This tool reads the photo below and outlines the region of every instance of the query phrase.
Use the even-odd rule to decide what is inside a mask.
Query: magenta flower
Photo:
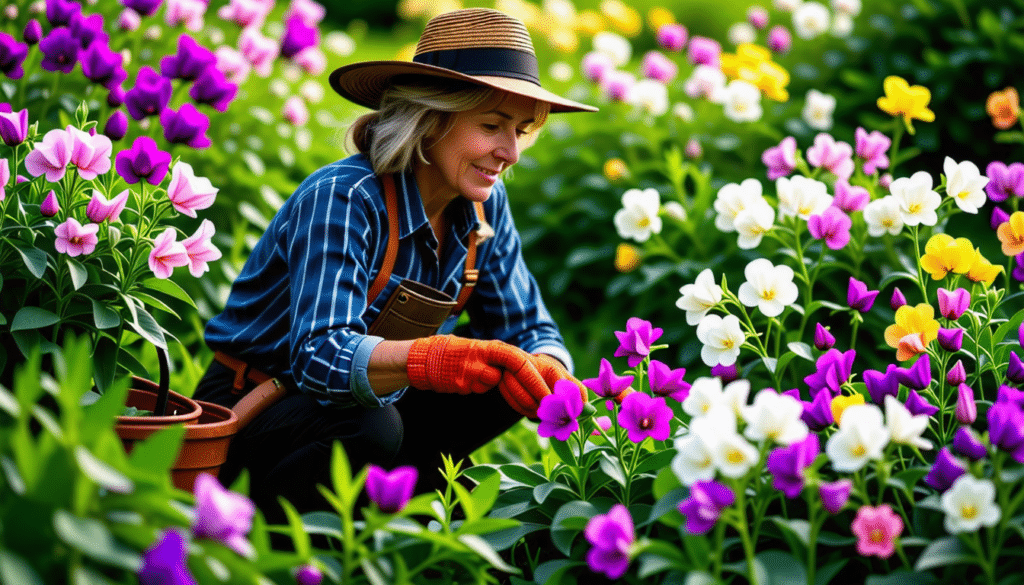
[[[851,529],[858,539],[857,546],[858,553],[864,556],[874,555],[884,559],[888,558],[893,554],[895,539],[899,537],[904,527],[902,519],[886,503],[876,507],[863,506],[858,510],[855,518],[851,525]]]
[[[45,175],[48,182],[57,182],[63,178],[71,160],[75,145],[75,138],[70,132],[60,129],[52,129],[45,134],[41,143],[36,143],[34,149],[25,157],[25,165],[28,172],[33,176]]]
[[[747,12],[747,21],[753,26],[758,29],[763,29],[769,23],[769,14],[767,10],[761,6],[751,6]]]
[[[825,351],[832,348],[836,342],[834,335],[819,322],[816,325],[814,337],[814,347],[820,351]]]
[[[1021,346],[1024,347],[1024,322],[1022,322],[1022,323],[1018,328],[1018,341]]]
[[[581,62],[581,72],[585,78],[593,82],[600,83],[603,79],[606,73],[615,69],[614,63],[609,55],[603,52],[592,51],[584,55]]]
[[[723,385],[725,385],[739,378],[739,372],[735,363],[727,366],[719,364],[711,367],[711,375],[721,379]]]
[[[621,504],[616,504],[605,514],[598,514],[589,520],[584,531],[585,537],[592,547],[587,554],[587,564],[594,573],[602,573],[611,579],[619,579],[626,571],[630,561],[629,550],[636,538],[633,521],[627,508]]]
[[[879,292],[880,291],[869,291],[865,283],[850,276],[848,287],[847,303],[850,307],[863,313],[869,312]]]
[[[706,534],[715,526],[723,510],[735,503],[735,493],[725,485],[713,480],[698,480],[691,486],[689,497],[681,502],[678,507],[679,512],[686,518],[685,529],[691,534]]]
[[[840,179],[847,181],[852,176],[855,166],[852,158],[853,150],[849,144],[841,141],[837,142],[829,133],[819,133],[814,140],[814,144],[807,149],[806,157],[809,164],[817,168],[824,168]]]
[[[214,475],[203,472],[196,477],[194,488],[196,502],[195,517],[192,527],[193,534],[198,538],[208,538],[222,543],[243,556],[252,558],[255,554],[255,549],[246,537],[252,526],[252,520],[256,507],[249,498],[224,488]]]
[[[957,386],[966,382],[966,371],[961,359],[952,366],[947,374],[946,379],[947,383],[951,386]]]
[[[612,100],[621,102],[625,101],[636,82],[634,75],[628,72],[615,69],[605,72],[601,79],[600,86],[603,94]]]
[[[875,370],[866,370],[861,374],[866,387],[873,402],[880,405],[884,404],[885,396],[890,395],[894,397],[898,397],[899,391],[899,377],[898,373],[900,368],[894,364],[888,364],[885,373]]]
[[[856,356],[856,351],[852,349],[844,352],[831,348],[817,358],[815,372],[805,377],[804,381],[809,387],[813,396],[823,389],[827,389],[835,396],[841,392],[841,386],[850,379],[854,360]]]
[[[309,23],[299,14],[287,17],[285,24],[285,30],[280,42],[280,54],[285,58],[291,58],[307,48],[314,47],[319,44],[319,30],[316,24]]]
[[[197,103],[206,104],[221,112],[225,112],[237,93],[238,86],[228,81],[223,73],[216,67],[209,67],[200,75],[192,86],[189,92],[190,97]]]
[[[317,25],[325,18],[326,10],[324,6],[314,0],[291,0],[291,1],[285,13],[285,18],[289,18],[296,15],[309,25]]]
[[[155,276],[159,278],[169,278],[176,267],[189,265],[189,258],[184,246],[181,242],[176,241],[176,232],[174,228],[169,227],[153,240],[153,248],[150,253],[148,263]]]
[[[99,42],[104,45],[109,44],[109,37],[104,30],[104,19],[102,14],[94,14],[87,16],[83,16],[79,14],[73,16],[68,26],[73,37],[79,40],[80,49],[85,49],[94,43]]]
[[[778,145],[769,148],[764,151],[761,158],[762,162],[768,167],[768,178],[773,181],[781,177],[787,176],[795,170],[797,163],[796,157],[797,151],[796,139],[791,136],[786,136]]]
[[[998,206],[994,206],[990,218],[990,229],[997,230],[1002,223],[1009,221],[1009,214]],[[992,185],[992,180],[986,185]],[[1018,261],[1017,265],[1019,265]]]
[[[635,368],[649,355],[651,346],[663,335],[663,328],[654,328],[650,322],[636,317],[632,317],[627,320],[626,332],[614,331],[620,345],[614,353],[614,357],[626,356],[628,365]]]
[[[689,159],[694,160],[698,159],[703,155],[703,150],[700,142],[696,139],[690,138],[687,142],[684,149],[685,156]]]
[[[184,26],[187,30],[194,32],[198,32],[202,30],[204,17],[207,9],[207,0],[168,0],[165,15],[165,22],[172,27]]]
[[[833,482],[822,482],[819,486],[819,494],[821,498],[823,506],[830,514],[836,514],[843,509],[848,501],[853,484],[852,480],[844,478]]]
[[[6,187],[11,177],[10,166],[7,159],[5,158],[0,159],[0,201],[3,201],[6,197]]]
[[[186,34],[182,34],[178,39],[177,53],[163,57],[160,62],[160,68],[162,76],[169,79],[181,79],[187,81],[196,81],[204,71],[216,63],[216,58],[210,50],[198,44],[193,38]]]
[[[648,437],[658,440],[666,440],[670,433],[670,423],[673,416],[672,409],[666,405],[664,396],[655,398],[640,392],[635,392],[625,397],[622,401],[621,409],[618,415],[618,424],[628,431],[629,439],[635,443],[640,443]]]
[[[95,179],[99,175],[107,173],[111,167],[111,158],[112,144],[110,138],[102,134],[91,135],[69,125],[66,130],[73,136],[74,142],[70,163],[75,164],[82,179],[87,180]]]
[[[286,101],[284,105],[282,114],[284,119],[294,126],[303,126],[307,124],[310,116],[309,111],[303,99],[297,96],[291,96]]]
[[[1008,358],[1008,365],[1006,373],[1006,379],[1015,384],[1020,384],[1024,383],[1024,364],[1016,353],[1010,350]]]
[[[130,149],[119,152],[115,157],[115,168],[118,174],[129,184],[135,184],[145,180],[152,185],[159,185],[167,174],[171,160],[170,153],[159,150],[155,141],[147,136],[139,136],[134,141]]]
[[[690,41],[688,53],[688,57],[691,63],[696,64],[702,64],[717,67],[719,66],[719,58],[722,50],[720,44],[713,39],[701,36],[693,36]]]
[[[119,30],[127,32],[137,31],[141,24],[141,15],[133,9],[127,8],[121,11],[117,19],[117,25]]]
[[[678,52],[685,46],[688,36],[688,32],[685,26],[675,23],[669,23],[660,26],[656,34],[656,40],[661,47],[669,51]]]
[[[958,385],[958,396],[955,409],[955,417],[961,424],[968,425],[973,423],[977,417],[977,405],[975,401],[973,389],[964,383]]]
[[[678,72],[678,68],[676,64],[662,53],[657,51],[650,51],[645,54],[641,64],[641,73],[644,77],[655,80],[664,84],[668,84],[671,80],[675,78]]]
[[[81,5],[77,2],[73,0],[46,0],[45,5],[45,11],[48,22],[55,27],[69,26],[76,15],[80,17],[81,11]]]
[[[990,443],[1000,449],[1009,453],[1019,462],[1024,462],[1024,412],[1019,404],[1015,402],[998,400],[989,409],[987,413],[987,419],[989,427],[989,437]]]
[[[196,177],[192,168],[188,163],[178,162],[171,171],[171,179],[167,189],[167,194],[175,209],[179,212],[193,218],[197,217],[196,210],[205,209],[212,205],[219,190],[213,187],[209,179],[204,177]]]
[[[952,292],[944,288],[940,287],[937,292],[939,308],[940,314],[950,320],[957,320],[969,308],[971,299],[970,293],[965,288],[959,288]]]
[[[17,112],[13,112],[9,104],[4,103],[0,105],[0,137],[7,146],[16,146],[25,141],[27,135],[28,123],[28,109],[23,109]]]
[[[591,433],[591,435],[596,436],[601,435],[601,430],[606,432],[611,428],[612,424],[611,418],[608,416],[600,416],[593,419],[597,427]]]
[[[891,145],[891,139],[876,129],[869,134],[864,128],[858,127],[855,132],[856,156],[863,160],[863,169],[866,174],[871,175],[878,169],[888,169],[890,163],[887,153]]]
[[[22,39],[28,46],[33,46],[39,43],[43,35],[41,25],[37,19],[30,19],[26,24],[23,30]]]
[[[44,70],[52,72],[60,71],[64,73],[71,73],[78,61],[78,55],[80,48],[79,41],[73,36],[68,28],[60,27],[54,29],[40,41],[39,47],[44,56],[40,64]]]
[[[540,420],[537,431],[541,437],[553,437],[560,441],[566,441],[579,427],[578,419],[583,409],[583,404],[579,389],[575,384],[568,380],[559,380],[555,383],[553,392],[542,398],[537,410],[537,415]]]
[[[121,140],[127,132],[128,122],[127,114],[120,110],[115,110],[108,118],[103,129],[103,134],[113,141]]]
[[[811,431],[816,432],[820,431],[830,426],[834,423],[834,419],[831,408],[831,402],[833,398],[832,392],[827,388],[823,388],[816,392],[812,401],[801,401],[803,406],[803,411],[801,415],[801,419],[808,427]]]
[[[141,16],[153,16],[163,3],[163,0],[120,0],[120,3],[124,6],[133,10]]]
[[[616,375],[608,359],[602,358],[599,367],[599,376],[596,378],[585,379],[581,382],[598,396],[604,398],[615,398],[632,385],[635,375],[630,375],[620,376]]]
[[[890,307],[895,311],[900,307],[907,304],[907,300],[904,294],[898,287],[894,287],[894,290],[890,300]]]
[[[149,116],[159,115],[167,106],[173,92],[171,80],[162,76],[149,66],[143,66],[139,70],[134,87],[126,92],[124,96],[124,102],[129,114],[136,120],[141,120]]]
[[[301,51],[292,58],[292,61],[303,69],[306,73],[316,76],[321,74],[325,71],[327,63],[327,58],[323,51],[318,47],[314,46],[305,49]]]
[[[773,476],[773,487],[781,491],[789,498],[796,498],[803,489],[805,480],[803,472],[814,460],[820,452],[820,441],[818,435],[810,432],[804,439],[788,446],[775,448],[769,455],[767,459],[767,469]]]
[[[74,218],[69,218],[64,222],[58,225],[55,229],[56,238],[54,242],[55,249],[59,253],[65,253],[71,257],[90,254],[94,251],[98,243],[97,233],[99,226],[94,223],[90,223],[85,226],[80,225]]]
[[[1011,195],[1018,197],[1024,196],[1024,163],[1014,162],[1008,165],[1000,161],[993,161],[987,165],[985,175],[990,179],[985,188],[989,199],[994,202],[1003,202]]]
[[[781,54],[787,53],[792,48],[792,36],[788,28],[782,25],[776,25],[770,29],[767,44],[770,49],[775,52]]]
[[[29,45],[19,42],[16,38],[9,34],[4,32],[0,32],[0,72],[7,76],[8,78],[17,80],[22,78],[24,74],[23,64],[28,54]]]
[[[418,477],[418,470],[412,466],[400,466],[389,472],[378,466],[372,464],[367,467],[367,474],[365,487],[368,497],[383,513],[392,514],[400,512],[412,497]]]
[[[952,352],[958,352],[962,347],[964,332],[963,328],[955,327],[953,328],[939,328],[937,334],[937,340],[940,346],[947,351]]]
[[[185,102],[177,112],[169,107],[160,112],[160,122],[163,127],[163,136],[168,142],[173,144],[177,143],[184,144],[197,149],[209,147],[212,143],[206,133],[210,124],[210,120],[206,115],[198,111],[192,103]]]
[[[649,364],[648,373],[651,390],[657,396],[670,397],[681,403],[688,396],[691,385],[684,380],[685,368],[672,369],[661,361],[651,359]]]
[[[949,489],[956,480],[966,472],[966,468],[962,462],[956,458],[948,448],[944,447],[940,451],[924,480],[927,485],[940,492],[944,492]]]
[[[193,277],[199,277],[209,270],[208,263],[221,258],[222,254],[211,241],[216,229],[209,219],[204,219],[197,231],[182,242],[184,246],[189,259],[189,270]]]
[[[126,205],[129,195],[129,190],[126,189],[109,201],[101,192],[94,190],[93,195],[86,209],[86,214],[90,221],[98,224],[104,221],[116,221]]]
[[[142,563],[138,571],[138,577],[140,585],[196,585],[196,581],[187,568],[187,545],[185,539],[177,530],[172,529],[164,531],[159,541],[145,551],[142,557]]]
[[[274,62],[279,52],[279,47],[276,41],[263,35],[257,28],[248,27],[243,30],[238,41],[240,50],[249,61],[257,75],[264,78],[269,76],[272,71]]]
[[[305,564],[295,569],[294,574],[297,585],[320,585],[323,579],[323,572],[316,566],[312,564]]]
[[[924,353],[917,359],[913,365],[908,368],[897,367],[893,370],[899,383],[910,389],[917,390],[922,390],[928,387],[931,383],[933,379],[930,364],[930,354]]]
[[[870,194],[865,187],[857,186],[851,186],[846,180],[838,179],[835,184],[835,193],[833,205],[848,213],[852,213],[856,211],[862,211],[870,201]]]
[[[820,214],[808,217],[808,226],[809,232],[814,239],[824,240],[828,247],[833,250],[842,249],[851,240],[850,229],[852,225],[852,219],[839,208],[833,205],[828,207]]]
[[[939,409],[924,398],[915,390],[909,390],[907,401],[903,404],[912,415],[919,415],[923,414],[930,417],[937,413]]]
[[[954,436],[953,443],[953,449],[959,454],[973,461],[979,461],[987,455],[987,449],[973,430],[970,427],[964,426],[958,429]]]
[[[40,205],[40,214],[46,217],[54,217],[59,213],[60,209],[58,201],[54,190],[51,189]]]

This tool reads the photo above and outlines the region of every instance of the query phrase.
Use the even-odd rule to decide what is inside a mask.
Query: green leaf
[[[815,585],[827,585],[832,582],[833,578],[840,573],[840,572],[850,560],[847,557],[828,564],[818,569],[815,576]]]
[[[1020,131],[1001,131],[994,134],[994,141],[998,143],[1024,143],[1024,132]]]
[[[791,342],[786,345],[793,354],[809,361],[815,361],[810,345],[803,342]]]
[[[528,535],[548,528],[547,523],[522,523],[515,526],[499,530],[489,531],[481,536],[497,551],[506,550],[514,545]],[[484,520],[500,520],[495,518],[488,518]]]
[[[303,528],[303,521],[293,505],[279,495],[278,500],[287,517],[293,544],[297,555],[303,558],[308,558],[310,555],[311,543],[308,533]]]
[[[972,564],[976,562],[975,556],[966,548],[958,537],[951,535],[934,540],[921,554],[913,568],[917,571],[923,571],[937,567],[959,564]]]
[[[889,574],[885,575],[873,575],[868,577],[865,582],[865,585],[924,585],[937,582],[936,578],[932,573],[916,572],[912,572],[906,569],[900,569],[896,570]]]
[[[304,514],[301,516],[303,528],[308,534],[316,534],[332,536],[340,540],[344,538],[341,518],[336,513],[323,511],[317,511]]]
[[[614,461],[606,452],[602,452],[599,461],[599,466],[601,470],[620,485],[625,486],[626,482],[626,478],[621,466],[618,462]]]
[[[389,585],[390,582],[384,575],[377,565],[380,560],[367,557],[360,558],[360,565],[364,573],[371,585]]]
[[[118,313],[95,299],[90,298],[93,314],[93,320],[97,329],[106,329],[114,327],[120,324],[121,320]]]
[[[65,544],[89,557],[101,562],[134,572],[141,566],[141,559],[138,553],[118,542],[103,523],[95,519],[78,517],[65,510],[58,509],[53,515],[53,526],[57,535]]]
[[[484,514],[489,511],[496,501],[499,492],[500,482],[500,476],[495,474],[481,482],[472,490],[472,497],[478,509]]]
[[[140,306],[135,308],[135,320],[129,322],[129,326],[137,333],[152,344],[163,349],[167,349],[166,339],[162,328],[147,310]],[[133,298],[130,303],[137,302]]]
[[[588,502],[576,500],[562,505],[555,514],[551,522],[551,537],[553,543],[563,555],[569,557],[572,542],[579,533],[579,529],[566,528],[562,526],[564,521],[574,518],[584,518],[588,520],[601,512],[597,507]]]
[[[543,504],[554,491],[562,491],[571,496],[574,493],[572,489],[559,482],[549,482],[536,486],[533,490],[533,496],[538,504]]]
[[[145,306],[160,310],[170,315],[176,319],[180,320],[179,314],[164,302],[156,297],[147,293],[140,291],[135,291],[132,295]]]
[[[642,454],[643,459],[637,467],[635,474],[655,472],[659,472],[670,464],[676,453],[675,448],[668,448],[666,449],[657,451],[653,453],[646,454]]]
[[[51,326],[60,322],[60,318],[55,314],[39,307],[29,306],[21,308],[15,315],[11,324],[11,331],[33,330]]]
[[[159,430],[142,441],[134,444],[133,449],[129,456],[129,463],[132,468],[155,474],[166,475],[176,460],[185,430],[184,425],[173,425]]]
[[[112,492],[124,494],[130,493],[135,489],[132,481],[110,465],[97,457],[88,449],[82,445],[75,448],[75,458],[81,471],[94,482],[98,485]]]
[[[512,480],[528,486],[534,487],[541,484],[545,483],[549,480],[543,475],[521,463],[500,465],[499,469],[502,474]]]
[[[488,542],[479,536],[474,534],[462,534],[458,536],[458,540],[475,552],[493,567],[510,574],[521,574],[521,570],[514,567],[506,563],[502,557],[492,548]]]
[[[42,250],[38,248],[24,248],[16,245],[15,248],[21,256],[30,273],[37,278],[42,278],[46,270],[48,259],[48,255]]]
[[[79,290],[88,281],[88,273],[85,267],[79,262],[69,257],[66,260],[71,277],[74,290]]]
[[[563,582],[563,578],[567,571],[575,567],[584,566],[585,562],[563,559],[547,561],[537,566],[534,572],[534,583],[542,585],[559,585]]]
[[[756,558],[766,571],[768,579],[761,582],[767,585],[805,585],[807,581],[807,576],[804,564],[796,559],[788,552],[777,550],[769,550],[757,554]]]
[[[45,585],[41,578],[27,561],[17,554],[12,551],[0,548],[0,582],[7,584],[30,585]]]

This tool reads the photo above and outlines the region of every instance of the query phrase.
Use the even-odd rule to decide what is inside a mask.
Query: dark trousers
[[[445,486],[445,481],[438,469],[443,467],[441,454],[449,454],[457,462],[505,431],[521,419],[521,415],[507,405],[496,389],[483,394],[463,395],[438,393],[409,388],[399,402],[379,408],[323,406],[311,396],[300,393],[290,394],[263,412],[233,438],[226,463],[221,469],[219,480],[229,486],[244,468],[249,472],[250,497],[273,524],[285,522],[276,498],[281,495],[301,512],[331,509],[316,487],[318,483],[332,489],[329,470],[333,442],[340,441],[345,450],[354,475],[366,464],[375,464],[389,470],[400,465],[412,465],[419,470],[416,493],[426,493]],[[214,361],[199,384],[193,398],[231,406],[240,398],[230,391],[235,372]]]

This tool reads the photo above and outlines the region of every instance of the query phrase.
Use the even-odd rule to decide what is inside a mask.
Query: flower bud
[[[703,153],[703,150],[700,142],[695,139],[691,139],[687,141],[685,148],[685,154],[688,159],[700,159]]]
[[[720,377],[723,385],[726,385],[739,378],[739,373],[735,364],[728,366],[719,364],[712,367],[710,375]]]
[[[815,348],[821,351],[825,351],[832,348],[835,344],[836,340],[829,330],[819,323],[816,326],[814,338],[814,344]]]
[[[962,424],[968,425],[973,423],[977,418],[977,406],[974,397],[973,389],[962,382],[958,387],[958,396],[955,409],[955,415],[957,420]]]
[[[127,132],[128,122],[126,114],[120,110],[116,110],[109,117],[104,126],[103,134],[112,140],[117,141],[123,138]]]
[[[957,360],[957,362],[952,366],[947,374],[947,383],[951,386],[957,386],[966,382],[966,372],[962,360]]]
[[[306,564],[296,568],[294,574],[297,585],[319,585],[323,579],[323,572],[317,567],[311,564]]]
[[[889,173],[884,173],[879,179],[879,185],[888,190],[893,180],[893,176]]]
[[[948,352],[956,352],[960,350],[963,342],[964,330],[961,328],[939,328],[937,338],[939,345]]]
[[[890,300],[890,305],[893,310],[897,310],[898,308],[907,304],[907,300],[904,294],[898,287],[895,287],[892,296]]]
[[[1009,355],[1008,367],[1006,373],[1006,378],[1011,382],[1018,385],[1024,383],[1024,365],[1017,354],[1011,351]]]
[[[23,39],[25,43],[31,46],[37,44],[40,40],[42,36],[42,29],[40,23],[34,19],[30,19],[23,30]]]
[[[954,436],[953,443],[953,450],[972,461],[977,461],[985,457],[987,449],[970,427],[960,427]]]
[[[992,211],[990,219],[990,226],[993,230],[997,230],[1002,223],[1009,221],[1009,215],[1006,211],[996,205]]]
[[[824,508],[831,514],[837,514],[847,503],[853,484],[851,479],[841,479],[834,482],[824,482],[820,484],[819,489],[820,494]]]
[[[40,213],[46,217],[51,217],[56,216],[60,209],[54,190],[50,190],[48,194],[40,206]]]

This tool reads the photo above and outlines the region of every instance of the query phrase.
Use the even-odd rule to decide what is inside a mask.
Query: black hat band
[[[440,67],[471,76],[497,76],[521,79],[540,86],[538,63],[534,54],[514,49],[502,48],[468,48],[431,51],[414,55],[413,62]]]

